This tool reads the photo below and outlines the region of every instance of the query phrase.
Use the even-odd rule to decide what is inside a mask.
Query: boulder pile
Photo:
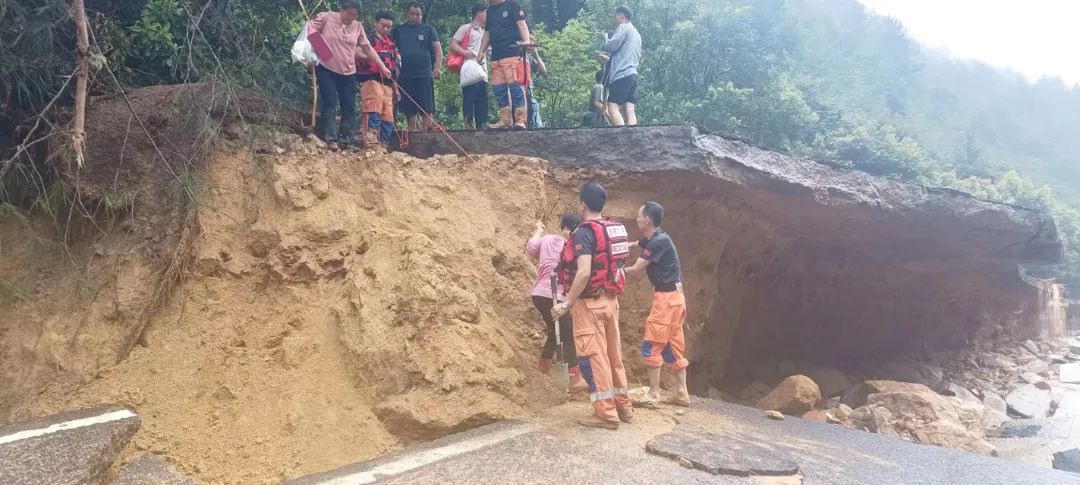
[[[1061,340],[1048,342],[1020,341],[1000,343],[995,347],[939,354],[924,359],[884,363],[870,370],[850,372],[816,364],[780,362],[749,370],[754,377],[775,381],[780,373],[791,372],[772,388],[757,378],[735,396],[736,400],[755,404],[760,408],[823,423],[837,424],[916,442],[960,449],[996,457],[998,452],[989,439],[1002,424],[1010,420],[1062,416],[1072,412],[1071,397],[1078,403],[1076,415],[1080,416],[1080,341]],[[721,395],[720,391],[710,390],[710,394]]]

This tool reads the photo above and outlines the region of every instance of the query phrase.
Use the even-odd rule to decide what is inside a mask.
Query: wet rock
[[[1023,347],[1034,355],[1038,356],[1041,352],[1039,347],[1036,343],[1029,339],[1023,343]]]
[[[890,380],[894,381],[915,383],[924,385],[934,390],[942,390],[944,382],[944,375],[941,369],[935,366],[927,364],[914,362],[894,362],[883,365],[876,373],[876,377],[881,380]]]
[[[1053,456],[1052,463],[1053,468],[1074,473],[1080,473],[1080,449],[1075,448],[1063,451],[1055,452]]]
[[[984,396],[982,402],[988,409],[997,411],[1003,414],[1007,414],[1007,403],[1001,396],[995,393],[987,391],[984,391]]]
[[[785,420],[785,418],[783,414],[777,411],[771,411],[771,410],[765,412],[766,417],[770,419],[781,421]]]
[[[765,410],[776,410],[785,414],[800,415],[812,409],[821,399],[820,391],[816,383],[808,377],[803,375],[795,375],[785,379],[765,397],[758,401],[758,407]]]
[[[819,366],[809,370],[804,374],[815,382],[819,387],[822,397],[826,398],[836,396],[841,394],[852,386],[853,382],[841,371],[832,367]]]
[[[1038,388],[1030,384],[1026,384],[1021,386],[1006,396],[1006,402],[1010,411],[1022,417],[1028,418],[1045,417],[1050,409],[1051,403],[1050,392]]]
[[[945,391],[943,394],[947,396],[953,396],[965,401],[981,404],[981,400],[967,389],[956,384],[950,383],[946,385]]]
[[[1080,363],[1068,363],[1060,366],[1059,373],[1059,380],[1064,383],[1080,383]]]
[[[854,386],[845,393],[841,402],[853,408],[857,408],[865,405],[869,395],[878,393],[895,392],[926,393],[937,394],[925,385],[915,383],[884,380],[868,380]]]

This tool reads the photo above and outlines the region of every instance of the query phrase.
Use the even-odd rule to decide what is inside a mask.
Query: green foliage
[[[178,68],[185,49],[185,40],[188,36],[186,25],[187,18],[186,13],[187,3],[176,0],[150,0],[143,9],[140,19],[130,29],[130,37],[133,49],[139,59],[144,70],[155,74],[163,79],[170,79]]]
[[[535,89],[533,94],[541,104],[540,113],[546,127],[567,127],[580,126],[582,119],[589,114],[589,92],[595,82],[595,74],[598,69],[596,52],[591,48],[591,41],[596,35],[591,35],[585,23],[575,19],[570,21],[562,30],[549,34],[538,28],[534,35],[542,48],[542,57],[548,69],[547,74],[535,76]]]

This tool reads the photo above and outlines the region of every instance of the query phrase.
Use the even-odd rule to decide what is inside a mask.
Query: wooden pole
[[[73,7],[76,24],[77,42],[76,60],[77,64],[74,122],[72,140],[78,168],[82,168],[84,164],[84,151],[86,138],[85,127],[85,113],[89,72],[88,53],[89,47],[88,28],[84,4],[84,0],[73,0]]]

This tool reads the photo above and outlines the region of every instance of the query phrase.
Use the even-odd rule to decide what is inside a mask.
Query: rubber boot
[[[523,106],[514,109],[514,116],[515,120],[512,126],[516,129],[523,130],[527,128],[528,112],[528,106]]]
[[[487,125],[489,129],[507,129],[512,127],[513,123],[511,115],[511,108],[508,106],[499,108],[499,119],[496,123]]]

